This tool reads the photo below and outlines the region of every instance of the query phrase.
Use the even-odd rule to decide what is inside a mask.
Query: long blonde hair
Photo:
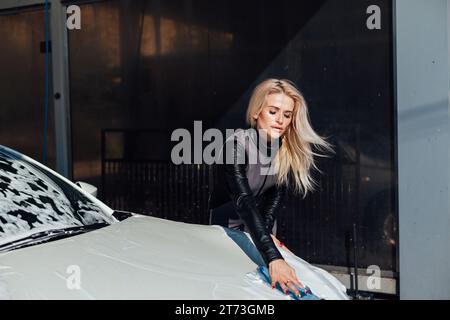
[[[314,131],[310,123],[307,104],[303,96],[292,81],[284,79],[267,79],[258,85],[253,92],[247,110],[247,124],[256,129],[257,120],[252,116],[260,113],[265,104],[267,96],[273,94],[282,93],[293,99],[294,103],[294,108],[292,116],[292,120],[282,138],[282,142],[274,161],[275,168],[278,173],[277,180],[277,186],[286,185],[290,182],[289,178],[290,172],[292,175],[295,193],[303,193],[303,198],[309,192],[314,190],[316,184],[311,175],[310,169],[314,168],[320,172],[314,161],[314,156],[326,157],[327,155],[316,153],[311,149],[315,146],[319,151],[334,153],[332,145]]]

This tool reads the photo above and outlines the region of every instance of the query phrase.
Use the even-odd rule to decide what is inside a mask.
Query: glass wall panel
[[[45,116],[44,107],[45,83],[45,35],[44,10],[32,10],[0,11],[0,95],[1,99],[0,112],[0,144],[13,148],[39,161],[43,160],[42,153],[44,137],[44,120]],[[49,69],[50,78],[49,107],[47,139],[47,163],[50,167],[55,168],[55,151],[54,124],[51,83],[51,69]]]
[[[337,154],[329,159],[319,159],[318,164],[323,174],[315,173],[319,188],[304,199],[290,195],[279,217],[279,237],[297,254],[313,263],[352,266],[355,246],[360,267],[377,265],[384,270],[397,271],[397,214],[393,88],[391,0],[379,0],[381,28],[372,30],[367,27],[367,8],[374,3],[366,0],[278,1],[256,0],[240,1],[218,0],[137,1],[115,0],[81,5],[82,29],[70,32],[70,57],[74,169],[74,177],[101,185],[102,161],[112,154],[115,162],[110,164],[115,177],[109,181],[108,171],[103,171],[103,182],[108,189],[111,180],[116,192],[122,192],[117,206],[184,221],[203,223],[207,218],[204,196],[211,178],[203,168],[170,167],[166,162],[172,146],[168,138],[174,128],[186,128],[192,131],[194,120],[202,120],[203,130],[213,127],[221,128],[245,128],[245,113],[251,91],[257,83],[268,77],[287,78],[297,83],[309,104],[311,120],[314,128],[334,144]],[[121,185],[120,174],[127,179],[123,186],[133,186],[133,196],[116,189]],[[102,147],[102,132],[106,129],[116,129],[107,133],[103,142],[115,144]],[[189,181],[195,181],[195,187],[189,187]],[[137,195],[142,190],[141,201]],[[133,199],[133,204],[123,199]]]

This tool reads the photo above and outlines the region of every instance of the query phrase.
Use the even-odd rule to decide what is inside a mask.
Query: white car
[[[45,166],[13,150],[0,146],[0,299],[292,299],[267,285],[259,276],[256,265],[227,234],[222,227],[181,223],[142,215],[114,211],[85,190]],[[299,279],[322,299],[348,299],[345,286],[324,270],[313,266],[281,248],[282,255],[296,270]]]

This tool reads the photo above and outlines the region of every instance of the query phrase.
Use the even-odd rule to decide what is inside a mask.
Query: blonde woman
[[[247,111],[248,129],[239,131],[227,139],[222,150],[224,164],[219,166],[218,175],[210,200],[210,222],[224,227],[228,234],[236,241],[241,243],[243,233],[235,230],[248,231],[257,249],[255,254],[248,245],[243,250],[259,265],[268,265],[273,287],[278,283],[286,293],[288,288],[298,295],[297,287],[304,287],[297,277],[294,269],[287,264],[277,248],[284,246],[276,237],[276,216],[286,191],[289,187],[294,192],[303,196],[314,189],[315,184],[310,175],[310,170],[316,167],[313,157],[322,155],[313,151],[313,146],[322,151],[333,151],[330,144],[317,134],[310,125],[307,105],[303,96],[290,80],[267,79],[258,85],[253,91]]]

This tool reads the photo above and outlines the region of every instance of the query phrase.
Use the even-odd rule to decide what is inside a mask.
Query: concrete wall
[[[450,165],[449,151],[450,147],[449,86],[449,4],[447,0],[396,0],[394,22],[395,27],[397,104],[398,144],[399,218],[400,299],[450,299],[450,205],[449,201]]]

